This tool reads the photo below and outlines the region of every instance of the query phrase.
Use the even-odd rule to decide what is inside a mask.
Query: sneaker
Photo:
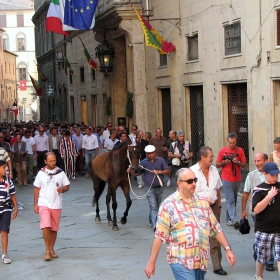
[[[5,252],[3,255],[2,253],[2,257],[0,258],[2,258],[2,262],[5,264],[10,264],[11,262],[11,258],[10,260]]]
[[[229,226],[233,226],[234,224],[235,223],[231,221],[227,221],[226,224]]]
[[[72,178],[74,181],[76,179],[74,175]]]
[[[171,181],[170,179],[167,181],[167,185],[165,186],[169,187],[171,185]]]
[[[89,173],[86,173],[85,176],[87,178],[89,178]]]
[[[263,280],[263,277],[255,275],[254,280]]]
[[[144,188],[143,187],[143,185],[141,183],[139,186],[138,184],[138,189]]]
[[[240,227],[240,223],[237,221],[236,220],[233,224],[234,228],[238,230]]]

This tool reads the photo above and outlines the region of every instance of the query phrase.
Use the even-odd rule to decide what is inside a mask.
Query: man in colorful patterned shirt
[[[226,256],[227,260],[232,267],[235,263],[236,259],[217,220],[214,215],[212,210],[207,201],[201,200],[194,194],[197,180],[193,171],[188,168],[182,168],[176,173],[177,191],[165,199],[159,210],[158,219],[154,240],[149,261],[145,269],[145,272],[148,278],[155,273],[155,263],[160,249],[163,242],[167,244],[167,260],[170,265],[176,280],[182,279],[195,280],[203,280],[206,272],[208,268],[210,252],[209,237],[215,237],[224,248],[226,252]]]

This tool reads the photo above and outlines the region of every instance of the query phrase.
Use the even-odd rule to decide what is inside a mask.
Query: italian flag
[[[68,32],[64,31],[62,25],[62,21],[63,17],[61,13],[60,1],[58,0],[51,0],[48,11],[46,19],[46,32],[50,31],[67,36],[71,35]]]

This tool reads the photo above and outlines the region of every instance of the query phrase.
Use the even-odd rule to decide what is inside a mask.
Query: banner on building
[[[168,54],[175,51],[175,47],[171,42],[167,42],[145,19],[139,14],[135,8],[131,5],[138,17],[141,23],[142,27],[145,37],[146,45],[149,46],[156,48],[160,53],[161,54]]]

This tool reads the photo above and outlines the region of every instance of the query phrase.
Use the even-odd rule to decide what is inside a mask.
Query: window
[[[17,27],[24,27],[24,15],[22,14],[18,15],[17,16]]]
[[[19,73],[19,78],[20,82],[22,80],[27,80],[27,68],[25,63],[23,62],[21,62],[18,67]]]
[[[9,50],[9,43],[7,34],[3,34],[3,49],[5,50]]]
[[[0,28],[4,28],[7,27],[6,19],[6,15],[0,15]]]
[[[277,19],[276,17],[277,23],[276,21],[277,27],[276,29],[277,35],[276,34],[277,39],[277,46],[280,46],[280,10],[277,10]]]
[[[19,34],[17,37],[17,51],[25,51],[25,35],[23,34]]]
[[[160,66],[167,66],[167,54],[160,54]]]
[[[198,60],[199,56],[198,55],[198,35],[194,35],[196,36],[188,37],[188,61]]]
[[[95,81],[96,79],[96,71],[92,68],[91,67],[91,72],[92,80]]]
[[[69,78],[70,85],[73,85],[73,77],[70,73]]]
[[[80,82],[83,83],[85,82],[84,71],[84,67],[80,67]]]

